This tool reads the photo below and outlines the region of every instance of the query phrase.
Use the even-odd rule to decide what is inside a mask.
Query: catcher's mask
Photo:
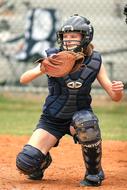
[[[77,52],[82,52],[84,48],[85,50],[86,48],[91,41],[92,41],[93,37],[94,30],[91,24],[90,25],[90,21],[86,18],[78,15],[79,14],[74,14],[76,15],[70,17],[62,26],[57,32],[57,41],[59,45],[60,43],[60,48],[61,50],[65,50],[63,46],[63,45],[65,42],[63,40],[63,34],[69,32],[74,32],[82,34],[82,39],[80,43],[80,45],[78,45],[73,49],[72,50],[72,51]],[[66,49],[67,51],[67,48]]]

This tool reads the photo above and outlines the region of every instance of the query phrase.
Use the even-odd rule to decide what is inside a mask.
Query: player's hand
[[[112,91],[116,92],[114,93],[119,93],[123,91],[124,89],[124,85],[122,81],[112,81]]]

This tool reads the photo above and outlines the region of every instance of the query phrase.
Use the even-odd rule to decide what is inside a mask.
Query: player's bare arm
[[[103,64],[102,64],[98,75],[97,78],[97,79],[101,85],[109,95],[112,99],[114,101],[120,101],[123,96],[123,92],[124,86],[122,82],[120,81],[110,81],[109,77],[108,76],[105,68]]]
[[[44,70],[41,68],[40,70],[40,64],[39,64],[34,68],[29,70],[22,74],[20,78],[20,83],[25,84],[29,83],[30,82],[41,75],[45,74],[44,73]]]

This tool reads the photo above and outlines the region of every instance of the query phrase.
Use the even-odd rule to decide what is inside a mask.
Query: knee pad
[[[73,115],[72,122],[72,124],[74,127],[76,131],[76,135],[79,142],[79,143],[84,145],[85,146],[90,147],[95,146],[100,143],[101,139],[101,135],[100,130],[98,123],[98,119],[95,114],[92,111],[82,110],[77,112]]]
[[[30,145],[25,145],[23,149],[17,156],[16,160],[16,164],[17,168],[23,172],[24,174],[29,175],[40,170],[46,169],[50,164],[52,160],[50,154],[45,155],[38,149]]]

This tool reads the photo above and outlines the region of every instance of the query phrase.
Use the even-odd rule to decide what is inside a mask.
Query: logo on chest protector
[[[71,88],[76,89],[81,87],[82,85],[82,83],[77,81],[70,81],[72,82],[68,82],[67,85],[70,89]]]

